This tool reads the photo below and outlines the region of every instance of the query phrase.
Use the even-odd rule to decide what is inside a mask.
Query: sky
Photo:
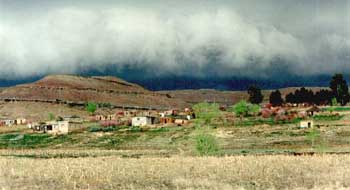
[[[159,82],[161,78],[186,78],[203,80],[228,78],[234,80],[245,79],[261,81],[278,81],[280,77],[288,87],[299,75],[302,80],[314,79],[320,76],[328,76],[338,72],[348,74],[350,70],[350,0],[263,0],[186,0],[169,0],[137,1],[105,0],[93,1],[87,0],[61,1],[27,0],[0,0],[0,80],[13,81],[30,79],[50,74],[84,74],[117,75],[135,81],[151,80]]]

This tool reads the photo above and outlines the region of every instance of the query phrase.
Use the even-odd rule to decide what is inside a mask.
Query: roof
[[[306,111],[308,112],[318,112],[322,110],[316,106],[314,106],[312,107],[311,108]]]

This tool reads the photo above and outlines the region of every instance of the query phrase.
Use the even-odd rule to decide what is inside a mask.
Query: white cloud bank
[[[11,8],[5,9],[0,25],[0,78],[8,78],[25,77],[50,73],[79,73],[81,68],[101,68],[109,64],[141,66],[155,66],[159,69],[159,73],[168,72],[180,73],[189,68],[203,68],[210,64],[216,64],[221,67],[223,75],[237,71],[249,73],[249,67],[253,67],[254,73],[260,69],[273,69],[272,62],[277,58],[288,65],[291,72],[299,74],[307,73],[316,74],[339,71],[350,68],[350,29],[343,26],[350,23],[350,18],[345,18],[336,11],[331,11],[309,15],[304,10],[296,9],[293,22],[293,15],[287,16],[282,13],[277,14],[278,20],[271,15],[253,14],[254,10],[244,12],[236,8],[225,8],[220,4],[209,9],[201,7],[194,11],[185,10],[179,11],[172,9],[168,12],[163,9],[113,5],[101,8],[97,8],[60,5],[43,11],[34,7],[35,13],[31,13],[34,9],[19,11],[11,13]],[[307,17],[310,21],[298,20]]]

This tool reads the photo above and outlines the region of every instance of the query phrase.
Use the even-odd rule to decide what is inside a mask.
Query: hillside
[[[199,90],[183,90],[163,91],[159,91],[159,93],[164,94],[168,94],[172,97],[178,99],[180,99],[188,103],[192,104],[206,101],[219,103],[220,104],[227,105],[231,105],[243,99],[247,99],[248,97],[247,91],[223,91],[208,89],[201,89]],[[283,97],[287,95],[288,93],[293,92],[297,89],[301,88],[299,87],[290,87],[288,88],[284,88],[280,89],[281,92]],[[263,90],[262,92],[264,96],[264,102],[268,102],[268,99],[270,94],[272,90]],[[321,89],[327,89],[324,87],[307,87],[307,89],[311,89],[315,92],[320,90]]]
[[[82,104],[86,102],[109,103],[115,106],[126,107],[158,108],[182,107],[186,104],[180,100],[167,97],[165,94],[161,94],[149,91],[136,84],[130,83],[115,77],[85,77],[69,75],[50,75],[36,82],[28,84],[19,85],[5,89],[0,92],[0,99],[9,101],[11,100],[35,102],[64,103],[73,103]]]

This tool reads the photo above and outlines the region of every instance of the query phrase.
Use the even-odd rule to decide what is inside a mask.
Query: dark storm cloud
[[[137,68],[155,68],[157,74],[194,75],[198,76],[215,75],[225,76],[234,75],[254,75],[262,77],[269,77],[269,71],[273,73],[280,72],[283,67],[285,72],[302,75],[331,73],[338,71],[350,70],[350,1],[307,1],[295,0],[279,1],[275,0],[257,1],[151,1],[130,1],[126,3],[122,1],[44,1],[34,0],[20,1],[0,0],[0,74],[3,78],[36,76],[51,73],[77,73],[89,69],[102,70],[111,64],[121,68],[125,66]]]

